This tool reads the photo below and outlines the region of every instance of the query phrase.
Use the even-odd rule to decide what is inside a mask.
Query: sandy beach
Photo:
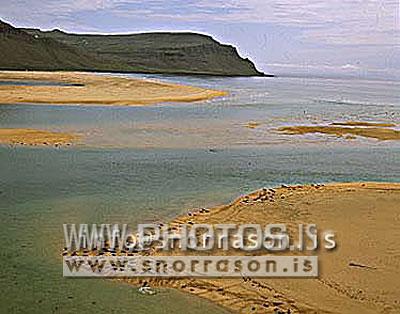
[[[87,105],[120,105],[137,106],[168,102],[192,102],[205,100],[221,96],[227,95],[227,92],[206,89],[195,87],[161,82],[155,81],[93,74],[80,72],[74,72],[0,71],[0,83],[16,82],[20,85],[6,84],[0,84],[0,104],[64,104]],[[39,82],[43,84],[30,84],[30,82]],[[44,83],[53,83],[53,85],[47,84]]]
[[[0,144],[5,144],[32,145],[46,146],[50,145],[57,146],[66,145],[70,145],[80,139],[80,135],[58,132],[54,132],[43,130],[32,129],[6,128],[2,128],[0,131]]]
[[[398,313],[400,309],[400,276],[399,263],[400,249],[397,242],[400,237],[399,223],[400,219],[400,184],[390,183],[345,183],[341,184],[282,187],[274,189],[264,189],[238,199],[229,205],[213,208],[208,211],[194,211],[171,222],[171,226],[178,228],[184,224],[253,223],[265,225],[271,223],[285,223],[292,234],[299,223],[316,223],[319,230],[331,230],[335,232],[338,245],[334,251],[319,250],[315,253],[319,258],[320,277],[315,279],[263,278],[220,279],[152,279],[148,280],[152,287],[168,287],[178,289],[212,301],[234,312],[247,313]],[[224,255],[236,255],[238,251],[233,252],[227,251]],[[140,280],[129,280],[134,284],[142,284]],[[153,255],[164,255],[156,251]]]

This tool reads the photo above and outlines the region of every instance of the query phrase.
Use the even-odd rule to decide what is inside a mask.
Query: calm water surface
[[[63,279],[60,252],[63,246],[62,223],[127,223],[134,225],[141,222],[164,221],[190,208],[225,203],[242,194],[263,186],[273,186],[279,184],[350,181],[400,181],[400,147],[399,143],[362,139],[347,141],[339,138],[316,135],[292,137],[280,134],[275,129],[282,125],[325,123],[337,121],[356,120],[400,123],[400,82],[311,79],[267,78],[195,78],[164,76],[145,76],[151,78],[230,91],[228,97],[192,104],[170,104],[147,107],[92,107],[20,105],[0,105],[0,127],[28,127],[81,133],[85,138],[79,146],[58,149],[48,148],[0,146],[0,228],[1,258],[0,297],[1,312],[56,313],[86,312],[159,313],[187,312],[189,308],[192,313],[223,313],[223,310],[203,300],[169,290],[160,290],[156,296],[141,296],[133,287],[109,280]],[[244,126],[250,121],[261,123],[257,129],[249,129]]]

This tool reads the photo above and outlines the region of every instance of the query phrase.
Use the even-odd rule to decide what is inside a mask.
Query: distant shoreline
[[[58,72],[72,72],[93,74],[97,73],[102,74],[146,74],[150,75],[171,76],[183,77],[187,76],[192,77],[201,77],[210,78],[214,77],[219,78],[238,78],[267,77],[271,78],[276,77],[285,77],[283,76],[278,76],[274,74],[266,73],[261,73],[257,75],[237,74],[234,75],[202,72],[195,73],[190,71],[186,72],[182,71],[172,72],[144,71],[120,70],[100,70],[92,69],[94,70],[87,69],[83,70],[67,69],[22,69],[8,68],[0,68],[0,72]]]

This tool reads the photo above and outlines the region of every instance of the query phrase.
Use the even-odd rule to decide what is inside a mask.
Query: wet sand
[[[262,124],[259,122],[254,121],[250,121],[248,122],[244,125],[244,126],[250,129],[254,129],[260,126]]]
[[[6,144],[33,145],[38,145],[43,146],[54,145],[52,146],[70,145],[80,139],[80,135],[58,132],[54,132],[43,130],[32,129],[2,128],[0,131],[0,144]]]
[[[265,224],[272,223],[286,223],[290,234],[294,233],[299,223],[316,223],[319,230],[333,230],[336,234],[337,248],[332,251],[321,250],[316,252],[319,257],[320,277],[315,279],[263,278],[210,279],[147,279],[152,287],[168,287],[178,289],[210,300],[234,312],[247,313],[400,313],[400,248],[398,244],[400,237],[400,183],[348,183],[342,184],[283,187],[272,189],[264,189],[240,198],[229,205],[218,207],[205,211],[193,211],[189,214],[176,219],[170,224],[177,229],[181,224],[204,223],[211,224],[226,223],[242,224],[247,223]],[[129,279],[132,284],[141,284],[143,280]],[[227,251],[225,255],[234,255],[239,253]],[[152,255],[161,255],[166,254],[155,251]],[[222,255],[220,251],[211,255]],[[285,253],[293,255],[305,253]],[[176,252],[177,256],[183,252]]]
[[[351,124],[343,124],[333,123],[328,126],[296,126],[282,127],[277,130],[289,135],[300,135],[316,133],[335,135],[340,137],[345,136],[350,139],[356,136],[378,139],[379,140],[400,140],[400,131],[393,129],[387,127],[390,126],[394,126],[391,124],[381,124],[382,127],[371,126],[377,124],[370,124],[363,122],[354,122]],[[353,126],[364,126],[366,127],[344,127],[347,126]]]
[[[42,86],[45,84],[32,86],[20,85],[0,85],[0,104],[21,104],[25,103],[34,104],[67,104],[90,105],[145,105],[168,102],[189,102],[200,101],[210,99],[215,97],[227,95],[227,92],[206,89],[195,87],[147,80],[100,75],[78,72],[46,72],[0,71],[0,82],[9,81],[26,82],[28,85],[30,81],[42,82],[59,83],[64,84],[59,86]],[[69,86],[64,86],[67,84],[72,84]]]
[[[339,122],[331,123],[331,125],[340,126],[356,126],[375,127],[395,127],[396,125],[392,123],[367,122],[357,121],[349,121],[345,122]]]

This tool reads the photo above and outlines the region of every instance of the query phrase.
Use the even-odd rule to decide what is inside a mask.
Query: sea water
[[[302,183],[366,181],[400,181],[400,146],[398,142],[359,138],[352,140],[323,135],[289,136],[276,131],[279,126],[325,124],[349,120],[400,123],[400,82],[383,81],[283,78],[237,78],[183,77],[127,74],[123,76],[141,77],[229,91],[229,96],[207,101],[189,104],[167,104],[144,107],[69,106],[15,105],[0,105],[0,127],[5,128],[35,128],[81,133],[83,141],[75,147],[55,148],[25,147],[4,145],[0,147],[0,196],[1,290],[0,301],[5,312],[23,312],[30,313],[59,312],[63,313],[80,312],[165,313],[190,311],[194,313],[223,313],[222,309],[206,301],[171,290],[159,290],[155,296],[141,296],[134,287],[115,281],[102,279],[67,279],[62,277],[61,251],[63,246],[62,223],[128,223],[132,225],[143,222],[165,221],[192,208],[210,206],[229,202],[240,195],[261,187]],[[260,123],[254,130],[245,126],[249,121]]]

